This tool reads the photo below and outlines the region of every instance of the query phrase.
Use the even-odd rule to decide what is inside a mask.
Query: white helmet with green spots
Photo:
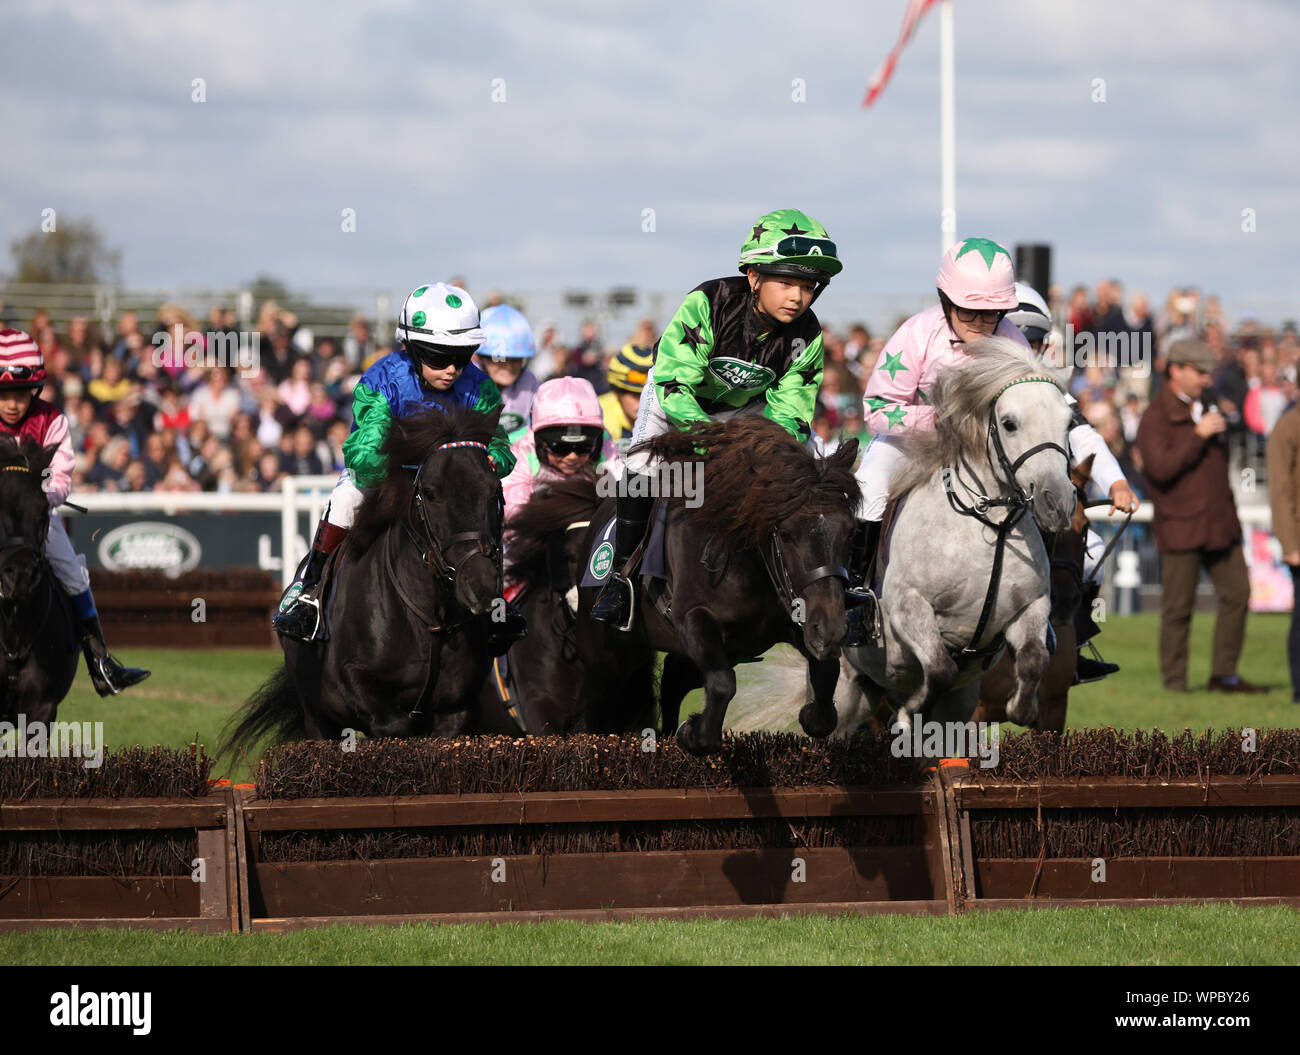
[[[476,304],[464,289],[443,282],[419,286],[407,298],[398,317],[395,329],[395,338],[410,345],[428,345],[438,347],[478,347],[484,343],[485,337],[480,325],[479,313]]]

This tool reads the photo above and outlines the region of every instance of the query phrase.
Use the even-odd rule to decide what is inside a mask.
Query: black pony
[[[461,734],[475,724],[479,692],[491,663],[488,620],[504,613],[500,593],[499,536],[501,489],[486,452],[500,416],[456,407],[393,420],[383,450],[389,464],[386,479],[369,493],[346,540],[327,567],[329,640],[306,643],[282,637],[286,667],[266,682],[236,716],[240,720],[220,749],[247,748],[269,731],[281,740],[296,738],[334,739],[348,729],[374,737]]]
[[[696,449],[705,449],[701,504],[692,509],[678,495],[670,501],[666,519],[665,561],[672,608],[668,619],[640,588],[633,631],[625,633],[589,619],[596,589],[580,590],[579,639],[584,668],[583,707],[590,732],[637,727],[621,693],[629,671],[641,670],[657,650],[670,653],[664,663],[660,693],[661,727],[665,735],[676,725],[681,701],[692,688],[705,687],[706,707],[676,731],[680,746],[697,755],[719,751],[726,709],[736,690],[735,665],[781,642],[793,643],[809,663],[809,701],[799,715],[805,733],[826,737],[837,725],[833,697],[839,669],[837,647],[845,632],[843,560],[860,492],[852,471],[858,444],[852,440],[826,459],[814,456],[778,425],[760,416],[746,416],[662,434],[642,446],[669,464],[701,461]],[[588,534],[589,546],[612,510],[610,500]]]
[[[43,485],[44,475],[58,448],[41,446],[28,437],[20,441],[0,435],[0,720],[12,720],[24,713],[28,722],[51,722],[75,677],[79,655],[76,626],[69,600],[45,559],[45,546],[50,523],[50,507]]]
[[[586,531],[600,501],[595,484],[579,477],[542,485],[509,522],[509,576],[525,584],[517,601],[529,628],[527,637],[512,646],[507,656],[514,689],[513,704],[526,734],[551,735],[575,730],[580,718],[581,668],[576,654],[575,613],[568,600],[583,560]],[[494,677],[490,677],[482,692],[482,716],[476,732],[520,736],[521,730],[500,699]],[[652,707],[653,692],[647,688]]]

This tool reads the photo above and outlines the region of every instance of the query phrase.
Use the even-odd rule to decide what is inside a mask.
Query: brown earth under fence
[[[155,571],[111,571],[91,569],[91,581],[105,634],[114,647],[270,647],[277,643],[269,622],[281,594],[271,573],[254,569],[233,569],[221,572],[196,570],[171,579]]]

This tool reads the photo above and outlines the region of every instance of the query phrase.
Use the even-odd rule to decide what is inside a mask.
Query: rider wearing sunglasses
[[[71,475],[75,461],[66,414],[37,395],[47,379],[40,347],[25,332],[7,329],[0,332],[0,431],[15,438],[27,436],[44,446],[57,446],[45,485],[51,511],[44,555],[64,591],[71,597],[73,609],[79,621],[84,653],[92,683],[100,697],[115,695],[149,677],[149,670],[122,667],[107,649],[83,556],[77,554],[55,509],[65,502],[71,487]]]
[[[747,230],[738,261],[740,275],[706,281],[688,295],[656,344],[654,363],[643,389],[632,435],[633,445],[698,421],[719,421],[743,414],[760,413],[780,425],[803,444],[810,442],[816,399],[824,371],[821,326],[810,307],[843,266],[825,228],[802,211],[787,209],[767,213]],[[613,574],[593,606],[591,617],[629,632],[635,608],[629,561],[644,534],[654,501],[648,480],[635,480],[658,473],[658,462],[644,453],[627,456],[628,471],[618,493]]]
[[[926,398],[940,370],[965,358],[966,343],[996,334],[1029,348],[1020,330],[1004,317],[1018,306],[1012,257],[1002,245],[985,238],[968,238],[953,245],[942,258],[937,278],[938,303],[909,318],[887,342],[872,370],[864,395],[864,421],[873,434],[856,472],[864,497],[858,512],[859,524],[849,548],[850,595],[859,600],[871,597],[869,581],[891,482],[905,458],[895,438],[913,429],[933,430],[934,410]],[[846,645],[864,644],[867,619],[860,607],[851,609]]]
[[[272,626],[280,633],[304,642],[314,640],[323,629],[317,588],[328,556],[336,550],[348,533],[363,498],[363,490],[383,480],[388,466],[381,451],[392,419],[446,406],[448,402],[490,414],[502,405],[499,389],[471,360],[484,340],[476,305],[464,289],[443,283],[421,285],[407,299],[395,325],[396,350],[371,365],[353,390],[353,427],[343,446],[346,468],[330,498],[309,553],[283,597]],[[489,446],[489,460],[498,477],[505,478],[516,463],[504,430],[499,427]],[[508,642],[523,636],[523,618],[507,606],[507,620],[491,623],[494,648],[504,649]]]

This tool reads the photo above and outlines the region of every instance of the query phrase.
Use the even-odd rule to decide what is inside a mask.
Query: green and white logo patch
[[[739,359],[727,357],[710,359],[708,366],[710,372],[719,380],[729,388],[743,390],[758,390],[768,388],[775,379],[776,375],[772,369]]]
[[[593,552],[589,566],[590,573],[596,580],[603,581],[608,577],[613,567],[613,545],[608,542],[602,542]]]

